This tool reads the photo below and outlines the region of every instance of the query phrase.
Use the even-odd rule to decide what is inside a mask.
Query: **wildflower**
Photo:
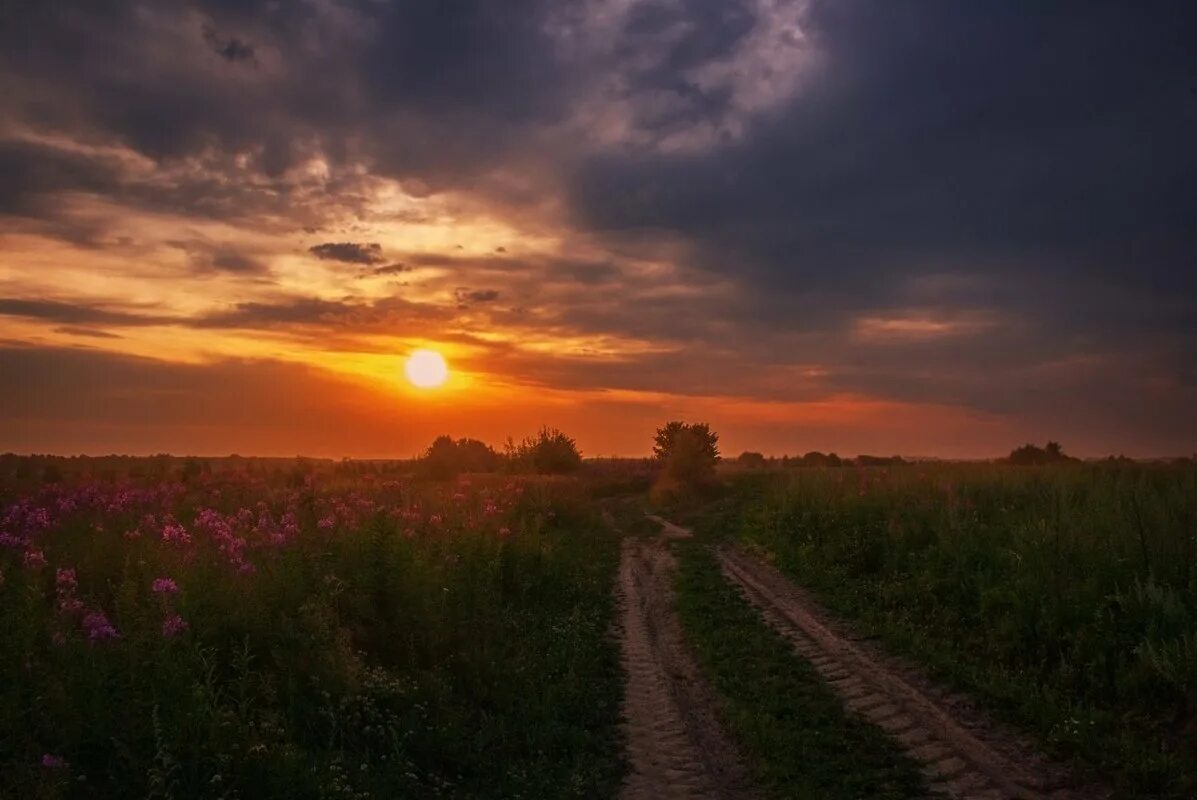
[[[505,526],[498,529],[498,535],[501,537],[505,537],[510,536],[511,532],[508,527]]]
[[[89,641],[93,643],[120,638],[120,635],[102,611],[92,611],[83,617],[82,623],[87,633]]]
[[[77,588],[76,569],[63,569],[61,568],[56,570],[56,585],[58,590],[63,593],[71,593]]]
[[[41,764],[44,768],[51,769],[60,769],[66,766],[65,760],[59,756],[46,753],[41,757]]]
[[[46,562],[44,554],[41,550],[31,549],[26,551],[23,557],[23,562],[26,567],[33,568],[44,566]]]
[[[443,523],[443,520],[440,514],[434,514],[429,516],[429,524],[440,527]]]
[[[163,622],[162,629],[162,635],[166,638],[170,638],[188,629],[189,625],[182,617],[176,614],[169,617]]]
[[[176,594],[179,590],[178,585],[173,579],[164,577],[155,579],[152,584],[152,592],[155,594]]]
[[[174,520],[169,520],[162,526],[161,537],[164,542],[177,542],[181,544],[189,544],[191,541],[191,537],[183,527]]]
[[[83,609],[83,603],[78,598],[71,594],[64,594],[59,600],[58,606],[61,614],[68,615],[75,614]]]

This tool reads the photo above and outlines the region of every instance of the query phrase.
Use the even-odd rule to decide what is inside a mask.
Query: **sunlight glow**
[[[421,388],[434,388],[443,385],[448,377],[448,367],[445,358],[435,351],[427,349],[417,349],[412,352],[405,363],[404,369],[407,379],[415,386]]]

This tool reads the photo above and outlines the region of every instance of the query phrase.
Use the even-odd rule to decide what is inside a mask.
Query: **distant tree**
[[[653,450],[656,458],[664,460],[670,452],[677,435],[689,427],[682,421],[671,421],[659,429],[655,433]]]
[[[863,466],[892,466],[901,465],[907,463],[901,456],[875,456],[862,454],[857,456],[855,460],[858,465]]]
[[[678,421],[672,421],[656,431],[654,452],[664,467],[665,474],[681,483],[693,486],[710,481],[714,475],[715,468],[720,459],[718,447],[718,435],[711,431],[707,423],[688,424]]]
[[[750,451],[746,451],[737,456],[736,462],[742,466],[753,468],[762,468],[766,466],[767,461],[764,455],[758,452]]]
[[[491,447],[478,440],[465,438],[454,440],[449,436],[443,435],[436,438],[427,450],[420,463],[421,471],[429,477],[441,480],[451,478],[463,472],[490,472],[497,468],[500,458]]]
[[[429,447],[421,461],[422,471],[430,477],[437,479],[447,479],[456,475],[458,470],[457,461],[457,450],[455,441],[448,435],[441,435],[436,438]]]
[[[1059,442],[1049,441],[1043,449],[1029,443],[1013,450],[1007,458],[1006,462],[1013,465],[1041,465],[1070,462],[1078,460],[1065,454]]]
[[[802,466],[815,467],[837,467],[843,465],[843,460],[834,453],[826,454],[816,451],[810,451],[797,460]]]
[[[525,438],[519,445],[508,443],[508,455],[513,468],[518,471],[546,474],[564,474],[576,471],[582,465],[582,457],[575,440],[558,429],[544,427],[534,436]]]

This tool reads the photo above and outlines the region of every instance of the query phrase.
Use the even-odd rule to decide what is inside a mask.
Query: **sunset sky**
[[[1197,30],[1181,4],[712,0],[406,0],[235,0],[4,3],[0,10],[0,452],[413,456],[440,432],[498,442],[552,424],[575,436],[586,455],[647,454],[653,429],[670,418],[709,421],[727,452],[997,456],[1024,442],[1057,439],[1075,454],[1181,455],[1197,451]],[[452,373],[443,388],[417,389],[404,378],[404,357],[418,347],[443,353]]]

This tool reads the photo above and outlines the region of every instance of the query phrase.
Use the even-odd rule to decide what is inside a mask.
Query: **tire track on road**
[[[618,591],[622,612],[622,656],[627,682],[624,704],[624,727],[630,771],[620,796],[625,800],[746,800],[751,797],[740,760],[715,716],[714,696],[700,675],[684,644],[683,635],[673,604],[673,579],[676,563],[661,537],[650,539],[623,539]],[[677,532],[665,529],[664,537],[678,536]]]
[[[717,552],[723,572],[772,627],[792,643],[797,653],[810,662],[845,702],[847,708],[882,728],[922,765],[935,793],[963,800],[1079,800],[1105,797],[1109,794],[1094,787],[1079,787],[1066,769],[1047,760],[1010,731],[986,718],[966,698],[941,690],[909,666],[844,633],[820,607],[776,569],[734,547]]]

